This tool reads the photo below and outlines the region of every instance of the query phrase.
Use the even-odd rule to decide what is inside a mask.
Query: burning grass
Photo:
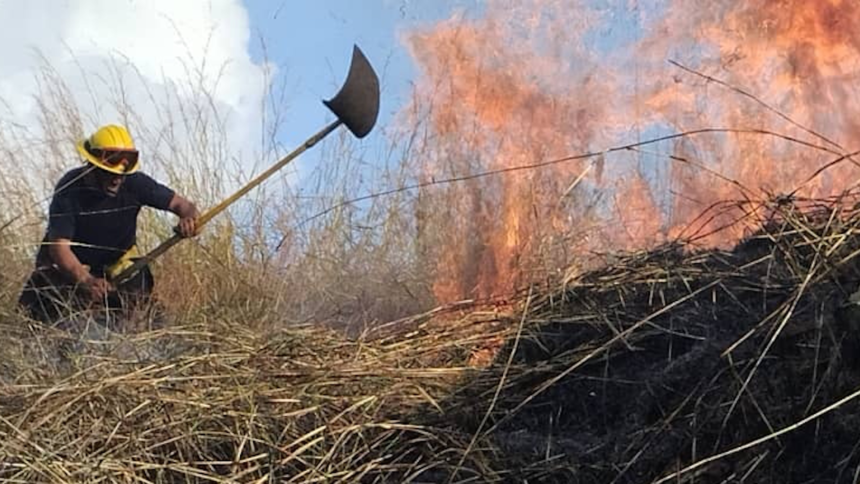
[[[0,397],[0,478],[6,482],[618,482],[855,482],[860,464],[860,437],[858,311],[848,302],[860,279],[856,261],[860,213],[850,208],[856,200],[844,199],[777,205],[761,230],[731,250],[686,251],[675,245],[617,258],[613,263],[550,288],[529,290],[511,306],[481,307],[463,303],[377,327],[355,339],[317,327],[270,330],[251,321],[212,319],[198,313],[196,322],[159,331],[120,336],[106,343],[87,342],[64,358],[53,356],[69,339],[67,332],[6,322]],[[495,360],[484,366],[475,361],[494,348]]]
[[[857,427],[860,422],[860,384],[857,310],[848,301],[860,278],[856,263],[859,214],[850,208],[856,200],[779,205],[761,230],[729,251],[713,250],[689,253],[674,245],[619,259],[614,264],[572,280],[562,289],[530,298],[522,337],[508,345],[499,357],[501,362],[458,389],[446,416],[470,432],[486,436],[504,456],[517,456],[519,464],[512,481],[542,479],[557,482],[710,482],[856,482],[860,461]]]
[[[724,29],[745,16],[691,15],[683,3],[634,49],[636,70],[624,62],[603,71],[589,53],[570,53],[589,29],[568,27],[583,13],[561,2],[557,14],[533,23],[517,16],[535,9],[490,8],[489,22],[448,22],[409,41],[427,79],[418,83],[405,128],[382,155],[343,140],[331,143],[301,188],[285,177],[280,187],[258,192],[232,216],[159,261],[158,290],[173,323],[157,331],[131,332],[100,341],[28,323],[10,310],[42,234],[50,183],[76,159],[71,147],[88,125],[50,68],[40,78],[40,129],[0,129],[6,171],[0,182],[0,207],[11,216],[0,221],[0,331],[7,335],[0,347],[0,482],[858,482],[859,310],[847,302],[858,285],[856,192],[839,199],[743,203],[697,218],[704,207],[730,197],[757,197],[764,187],[819,198],[846,190],[855,173],[842,148],[816,132],[830,132],[849,143],[857,133],[848,109],[824,101],[843,96],[852,55],[817,63],[808,44],[765,49],[785,31],[768,27],[762,38],[750,34],[771,21]],[[265,138],[253,155],[229,150],[223,119],[203,94],[192,99],[168,98],[155,121],[135,114],[126,97],[111,100],[147,151],[147,166],[203,206],[211,206],[246,177],[224,169],[235,158],[278,159],[280,147]],[[608,259],[603,267],[530,289],[499,305],[460,304],[381,324],[432,306],[435,298],[498,295],[521,281],[554,278],[567,266],[594,268],[583,254],[593,249],[650,248],[688,226],[704,232],[705,243],[734,242],[744,225],[758,230],[732,249],[691,251],[676,244]],[[702,40],[710,52],[715,31],[739,36],[715,50],[744,54],[748,41],[760,55],[707,60],[701,71],[726,73],[725,94],[700,84],[666,68],[664,44],[685,45],[687,36]],[[596,147],[610,145],[635,119],[636,129],[700,126],[705,128],[585,155]],[[171,222],[146,212],[141,219],[141,246],[169,237]],[[773,113],[822,143],[821,147],[788,131],[715,127],[757,125]],[[749,91],[783,103],[735,106],[726,96]],[[721,233],[717,229],[740,214],[753,216]],[[783,12],[806,13],[800,2]],[[551,45],[542,33],[560,32]],[[820,74],[791,80],[802,70]],[[106,93],[127,91],[99,85]]]

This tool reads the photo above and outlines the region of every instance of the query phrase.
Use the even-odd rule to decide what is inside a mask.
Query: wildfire
[[[800,196],[827,197],[854,186],[860,174],[855,163],[840,163],[811,179],[816,170],[857,145],[859,131],[855,91],[860,61],[860,4],[839,0],[717,0],[705,3],[691,0],[589,2],[585,1],[489,1],[480,18],[468,19],[461,15],[407,35],[408,44],[421,72],[415,91],[416,104],[426,111],[428,176],[461,175],[498,169],[617,146],[665,134],[705,128],[728,128],[747,132],[701,134],[606,156],[601,175],[591,174],[568,195],[564,190],[593,160],[582,160],[458,184],[445,191],[445,212],[434,224],[439,236],[436,294],[442,300],[500,295],[534,276],[529,272],[539,265],[569,264],[594,251],[645,249],[692,230],[710,235],[699,240],[706,245],[730,245],[743,235],[743,227],[731,225],[739,214],[729,211],[701,220],[701,212],[721,201],[797,191]],[[815,149],[790,142],[786,137],[799,138],[827,149]],[[703,75],[699,76],[668,63],[672,60]],[[768,130],[785,136],[754,134],[748,130]],[[735,88],[710,82],[703,76],[712,76]]]

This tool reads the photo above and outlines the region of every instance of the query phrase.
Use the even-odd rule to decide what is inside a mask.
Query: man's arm
[[[73,200],[66,196],[55,193],[50,205],[49,212],[48,241],[47,253],[52,262],[58,267],[60,271],[76,284],[83,286],[94,300],[101,300],[112,289],[110,283],[102,278],[97,278],[90,274],[89,269],[81,263],[72,250],[72,241],[75,231],[75,214],[78,210]]]
[[[50,243],[48,250],[51,259],[58,267],[65,274],[77,284],[85,286],[94,300],[102,299],[112,289],[110,284],[104,278],[97,278],[91,275],[87,267],[82,264],[74,253],[71,248],[71,240],[63,238],[58,238]]]
[[[180,195],[174,194],[169,203],[168,210],[177,215],[180,219],[179,224],[175,227],[175,231],[183,237],[191,237],[197,235],[197,226],[196,221],[199,216],[199,212],[194,204]]]
[[[167,210],[177,215],[180,219],[179,224],[174,228],[175,232],[183,237],[191,237],[196,235],[197,226],[196,221],[199,214],[194,204],[168,187],[159,183],[151,177],[143,173],[137,173],[130,176],[128,181],[130,189],[136,193],[143,205],[152,207],[161,210]]]

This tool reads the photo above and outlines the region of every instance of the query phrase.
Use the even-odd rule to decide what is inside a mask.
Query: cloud
[[[37,2],[0,2],[0,18],[5,19],[0,38],[4,53],[0,63],[0,126],[21,126],[34,137],[49,137],[44,119],[45,102],[60,112],[57,103],[72,101],[80,120],[78,130],[86,133],[106,122],[128,122],[134,128],[141,148],[156,152],[165,149],[165,131],[170,131],[171,144],[188,144],[188,140],[175,138],[198,137],[193,142],[200,143],[200,123],[208,126],[206,133],[227,147],[259,146],[263,114],[263,102],[269,79],[274,73],[271,66],[254,61],[249,54],[250,29],[248,13],[240,0],[175,1],[171,0],[44,0]],[[56,90],[55,81],[61,81],[63,89]],[[236,154],[221,154],[228,159]]]

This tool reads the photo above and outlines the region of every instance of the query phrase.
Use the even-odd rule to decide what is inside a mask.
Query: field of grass
[[[62,95],[61,82],[47,78],[41,129],[1,128],[0,245],[4,266],[0,284],[0,482],[542,482],[855,483],[860,475],[860,375],[857,309],[849,300],[859,284],[857,191],[827,200],[768,199],[735,204],[732,211],[756,215],[743,222],[750,231],[741,243],[722,249],[694,249],[673,243],[601,255],[599,263],[575,258],[578,239],[573,232],[542,238],[518,255],[525,274],[501,297],[451,302],[437,299],[442,261],[469,258],[468,250],[445,259],[446,238],[471,233],[460,205],[474,183],[396,192],[423,179],[421,146],[392,136],[390,152],[371,154],[386,161],[368,169],[364,152],[346,136],[334,137],[322,147],[323,163],[305,179],[314,196],[278,178],[211,225],[196,240],[184,242],[156,263],[157,295],[166,316],[155,328],[145,318],[106,338],[41,325],[20,315],[14,303],[41,237],[52,180],[77,163],[71,144],[94,120],[81,120]],[[231,153],[204,103],[189,102],[173,125],[139,126],[133,113],[121,110],[142,142],[161,147],[143,162],[205,208],[248,176],[231,167]],[[148,248],[170,234],[170,219],[148,212],[141,218],[141,244]],[[394,188],[392,195],[344,205],[361,194]],[[275,159],[281,148],[262,146],[263,156]]]
[[[64,171],[79,165],[72,143],[103,120],[81,119],[62,82],[45,69],[41,126],[0,128],[4,175],[0,181],[0,248],[5,264],[0,279],[0,323],[8,338],[0,348],[0,482],[274,482],[355,481],[442,472],[456,462],[460,436],[431,432],[403,416],[433,408],[472,366],[474,350],[486,340],[498,345],[500,324],[481,332],[482,323],[464,333],[451,324],[421,330],[436,313],[421,315],[436,306],[429,269],[418,251],[410,197],[396,194],[357,206],[337,203],[378,187],[402,186],[410,178],[392,152],[409,152],[394,145],[371,170],[345,132],[334,136],[321,148],[324,162],[304,178],[314,195],[306,196],[285,176],[276,177],[205,228],[200,236],[177,247],[155,265],[157,297],[165,315],[156,328],[144,316],[125,325],[124,330],[95,340],[92,332],[41,325],[22,316],[15,303],[43,234],[52,184]],[[252,175],[231,149],[205,96],[162,108],[168,124],[144,126],[121,98],[111,101],[141,146],[158,147],[143,154],[144,169],[204,207],[211,206]],[[140,217],[139,244],[148,249],[171,234],[171,218],[146,210]],[[256,153],[264,165],[293,147],[262,145]]]

